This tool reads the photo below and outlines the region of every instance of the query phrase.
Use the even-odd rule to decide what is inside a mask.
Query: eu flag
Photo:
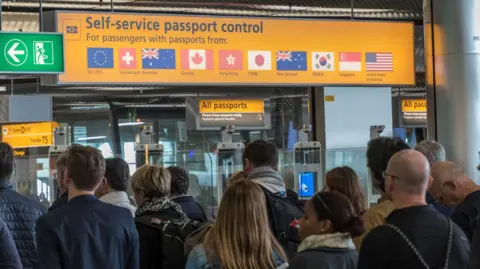
[[[88,48],[87,50],[88,68],[114,68],[113,48]]]
[[[142,49],[142,65],[143,69],[176,69],[176,64],[175,49]]]
[[[286,71],[306,71],[307,69],[307,56],[306,52],[302,51],[277,51],[276,56],[277,70]]]

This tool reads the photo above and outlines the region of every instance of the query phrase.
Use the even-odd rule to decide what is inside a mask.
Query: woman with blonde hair
[[[162,268],[165,261],[162,261],[162,255],[158,255],[162,252],[162,233],[160,229],[152,227],[149,223],[153,220],[160,220],[165,221],[177,219],[188,219],[186,215],[182,210],[180,206],[169,199],[171,182],[171,176],[168,169],[154,165],[144,165],[133,174],[131,182],[135,200],[138,205],[135,215],[135,222],[139,237],[140,249],[140,268],[147,269]]]
[[[186,269],[220,268],[229,269],[266,269],[285,268],[289,265],[286,264],[287,258],[281,246],[276,240],[270,230],[266,205],[265,196],[261,188],[255,183],[248,180],[237,180],[226,189],[221,201],[216,222],[206,235],[203,244],[196,247],[190,254],[187,263]]]

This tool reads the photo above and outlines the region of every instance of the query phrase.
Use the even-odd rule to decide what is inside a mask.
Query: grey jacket
[[[345,248],[341,248],[319,247],[320,248],[310,249],[306,250],[297,254],[290,263],[289,269],[356,269],[358,261],[358,253],[354,250]]]

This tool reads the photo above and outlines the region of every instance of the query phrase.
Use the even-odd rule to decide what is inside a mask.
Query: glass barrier
[[[20,154],[25,151],[15,150],[15,166],[11,181],[13,187],[16,191],[34,199],[40,202],[47,208],[49,207],[52,201],[51,200],[52,181],[50,179],[50,164],[48,156],[48,153],[44,154],[35,153],[27,154]]]
[[[211,152],[195,149],[197,150],[186,150],[170,151],[164,152],[164,167],[175,166],[180,167],[186,170],[189,174],[190,187],[189,194],[193,196],[197,202],[201,204],[208,212],[211,215],[215,214],[218,203],[218,198],[216,195],[217,184],[216,161],[216,156]]]
[[[208,149],[174,150],[163,152],[163,163],[164,167],[178,166],[188,171],[190,179],[190,194],[212,214],[216,212],[221,196],[218,191],[218,183],[223,178],[218,168],[218,156]],[[15,164],[15,170],[11,180],[14,187],[18,192],[37,200],[48,207],[55,196],[51,193],[55,188],[55,183],[53,179],[55,175],[54,165],[49,159],[47,154],[40,153],[23,155],[16,151]],[[324,173],[338,166],[349,166],[354,169],[359,177],[363,192],[369,203],[375,203],[380,195],[372,186],[366,160],[366,148],[353,148],[349,149],[331,149],[325,151],[325,166],[320,170]],[[297,183],[293,174],[294,166],[294,154],[292,150],[279,151],[279,173],[284,178],[287,188],[294,190]],[[130,167],[132,175],[136,170],[133,163]],[[316,191],[322,190],[324,186],[316,186]],[[235,168],[240,169],[241,165]]]

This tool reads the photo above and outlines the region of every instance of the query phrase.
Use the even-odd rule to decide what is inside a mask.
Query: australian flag
[[[277,70],[284,71],[306,71],[307,69],[307,53],[304,51],[277,51],[276,56]]]
[[[176,64],[175,49],[153,49],[144,48],[142,51],[142,69],[176,69]]]

